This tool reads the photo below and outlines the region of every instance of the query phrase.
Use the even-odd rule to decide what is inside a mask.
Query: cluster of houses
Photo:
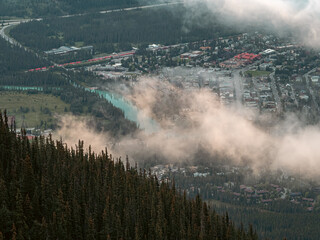
[[[217,193],[227,193],[232,196],[234,200],[240,201],[240,198],[246,199],[247,203],[253,203],[258,204],[267,205],[274,202],[282,200],[288,200],[291,204],[298,205],[308,211],[313,211],[316,204],[316,199],[309,197],[304,197],[304,194],[300,192],[293,192],[289,189],[275,184],[264,185],[263,187],[256,185],[252,186],[240,185],[238,190],[235,191],[235,188],[233,188],[233,191],[230,191],[230,183],[223,186],[217,186]]]
[[[187,52],[180,55],[180,58],[183,59],[187,59],[191,60],[196,59],[202,55],[204,53],[201,51],[193,51],[191,52]]]
[[[247,65],[252,63],[257,60],[261,59],[261,55],[260,54],[246,53],[247,52],[236,55],[232,58],[220,63],[219,62],[219,67],[232,69],[244,67]]]
[[[165,165],[157,165],[151,168],[151,173],[156,176],[159,181],[170,181],[174,178],[177,185],[188,194],[192,196],[199,194],[206,199],[214,199],[226,202],[254,205],[263,207],[271,204],[275,204],[280,201],[290,207],[288,208],[297,206],[306,211],[314,211],[317,205],[317,200],[320,193],[320,187],[310,187],[306,188],[302,191],[293,191],[289,183],[282,182],[284,183],[271,184],[260,180],[254,184],[242,184],[231,179],[236,175],[238,179],[242,171],[243,175],[248,169],[245,167],[233,167],[227,166],[220,168],[191,166],[181,167],[171,164]],[[286,179],[292,183],[295,179],[287,176]]]
[[[51,129],[47,129],[43,130],[34,128],[27,128],[25,129],[24,129],[26,136],[28,140],[32,140],[36,137],[42,136],[45,137],[49,137],[53,132],[53,130]],[[17,136],[21,136],[22,132],[21,133],[21,129],[16,129],[16,132]]]
[[[93,71],[104,79],[135,79],[143,73],[161,73],[165,66],[170,68],[179,66],[188,69],[195,69],[199,72],[198,67],[207,72],[206,76],[202,77],[202,73],[190,74],[190,77],[178,75],[183,78],[180,82],[184,88],[211,88],[218,97],[223,105],[230,105],[240,96],[245,107],[262,112],[270,112],[295,111],[303,109],[313,108],[312,101],[320,101],[316,94],[320,91],[320,72],[316,71],[307,79],[308,85],[303,74],[320,64],[320,59],[310,61],[311,56],[316,57],[296,43],[292,44],[286,39],[281,39],[272,35],[266,35],[257,33],[244,34],[211,40],[200,41],[189,43],[183,43],[165,46],[160,44],[151,44],[143,51],[136,50],[130,55],[126,55],[121,59],[111,58],[109,63],[86,67],[88,71]],[[254,64],[253,71],[266,71],[266,76],[248,76],[243,82],[242,92],[236,92],[235,80],[230,78],[226,72],[245,71]],[[273,83],[268,75],[273,72],[275,73]],[[310,94],[310,89],[315,89],[314,94]],[[63,49],[52,51],[58,52]]]
[[[273,92],[271,88],[271,84],[268,78],[268,76],[264,76],[260,77],[257,77],[247,78],[245,83],[244,84],[244,88],[242,98],[243,103],[245,107],[259,111],[264,112],[275,112],[277,107],[277,105],[275,101]]]
[[[79,47],[69,46],[61,46],[61,47],[50,50],[43,52],[48,56],[57,56],[66,55],[75,54],[82,51],[85,52],[86,52],[92,55],[93,53],[93,46],[86,46],[78,48]]]

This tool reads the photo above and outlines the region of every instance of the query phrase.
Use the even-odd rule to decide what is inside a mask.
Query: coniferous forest
[[[90,0],[91,1],[83,0],[59,0],[55,1],[37,0],[26,0],[22,1],[6,0],[0,0],[0,15],[8,16],[31,17],[36,17],[45,15],[47,16],[69,14],[77,13],[87,11],[94,11],[101,8],[108,9],[128,7],[137,6],[141,4],[151,4],[155,2],[154,0],[139,0],[141,1],[133,0]]]
[[[42,21],[33,21],[21,24],[10,31],[10,34],[18,41],[24,45],[36,50],[45,51],[65,45],[76,45],[76,43],[81,43],[85,45],[93,45],[96,52],[105,52],[124,51],[132,49],[132,46],[137,46],[144,49],[147,44],[158,43],[169,45],[184,42],[190,42],[208,39],[214,39],[223,36],[229,36],[239,33],[238,30],[231,27],[222,27],[218,19],[211,19],[209,11],[205,11],[203,15],[199,16],[193,16],[189,9],[181,5],[176,6],[166,7],[152,9],[139,9],[132,11],[123,11],[106,14],[95,13],[71,18],[47,18]]]
[[[0,69],[1,79],[4,74],[6,74],[11,73],[16,71],[27,70],[31,68],[41,67],[48,66],[49,62],[45,60],[41,59],[37,57],[33,54],[27,51],[26,51],[22,48],[21,47],[12,45],[6,41],[2,38],[0,38]]]
[[[50,139],[38,138],[30,142],[23,133],[17,137],[12,127],[8,127],[6,113],[0,117],[0,239],[139,239],[246,239],[250,240],[257,239],[257,235],[250,226],[248,233],[242,228],[236,228],[227,215],[222,216],[218,215],[212,210],[198,197],[194,199],[188,199],[185,194],[180,192],[174,187],[174,183],[160,182],[145,171],[130,167],[128,162],[122,163],[121,159],[115,159],[105,151],[97,155],[89,150],[85,151],[80,140],[76,149],[71,149],[62,142]]]

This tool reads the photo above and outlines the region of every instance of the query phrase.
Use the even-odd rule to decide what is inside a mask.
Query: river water
[[[159,124],[153,119],[147,115],[142,111],[135,106],[130,102],[123,97],[119,95],[113,94],[107,91],[100,90],[94,89],[89,89],[87,88],[85,89],[95,93],[109,101],[112,105],[120,109],[124,112],[125,118],[132,121],[136,123],[140,129],[144,130],[145,132],[149,134],[157,132],[160,128]]]
[[[120,109],[124,112],[125,118],[136,123],[139,128],[143,130],[148,134],[156,133],[160,128],[159,124],[153,119],[147,115],[123,97],[119,95],[113,94],[107,91],[89,88],[85,88],[85,90],[95,93],[102,97],[108,101],[114,106]],[[0,88],[6,90],[23,91],[34,90],[39,91],[43,91],[43,87],[36,87],[14,86],[0,86]],[[81,87],[77,85],[76,87]]]

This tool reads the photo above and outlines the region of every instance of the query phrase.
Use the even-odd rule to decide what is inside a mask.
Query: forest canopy
[[[52,16],[71,14],[82,12],[95,11],[102,9],[110,9],[127,7],[131,7],[140,5],[151,4],[157,1],[152,0],[150,1],[144,0],[103,0],[105,1],[97,0],[59,0],[55,1],[37,0],[27,0],[23,1],[5,0],[0,0],[0,16],[8,16],[29,17]]]
[[[174,186],[174,182],[160,182],[153,176],[145,171],[130,167],[128,159],[124,165],[120,159],[115,159],[105,151],[97,155],[90,150],[86,153],[83,148],[83,142],[79,141],[76,149],[71,149],[61,141],[55,141],[51,139],[37,138],[30,142],[24,133],[20,136],[16,136],[13,128],[8,126],[8,116],[0,114],[0,239],[7,239],[100,239],[207,239],[241,239],[252,240],[257,239],[257,235],[250,226],[248,233],[242,228],[236,228],[227,215],[222,216],[217,214],[206,205],[198,196],[194,199],[188,199],[185,194],[178,193]]]
[[[113,52],[115,49],[120,50],[128,50],[135,46],[141,46],[152,43],[173,44],[184,42],[190,42],[207,39],[213,39],[222,36],[229,36],[238,32],[231,28],[223,26],[208,13],[199,18],[193,19],[192,14],[188,8],[180,5],[176,6],[151,9],[141,9],[130,11],[117,12],[106,14],[92,14],[68,18],[49,18],[42,21],[34,21],[21,24],[11,31],[14,38],[26,46],[44,51],[59,47],[63,45],[75,45],[80,43],[83,45],[93,45],[95,49],[100,52]]]

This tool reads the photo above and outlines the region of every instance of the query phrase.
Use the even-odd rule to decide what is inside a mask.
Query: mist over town
[[[320,166],[320,127],[319,123],[320,85],[320,3],[316,0],[186,0],[180,1],[144,0],[68,1],[45,2],[0,0],[0,147],[1,151],[0,172],[0,220],[0,239],[152,239],[319,239],[320,181],[318,170]]]

